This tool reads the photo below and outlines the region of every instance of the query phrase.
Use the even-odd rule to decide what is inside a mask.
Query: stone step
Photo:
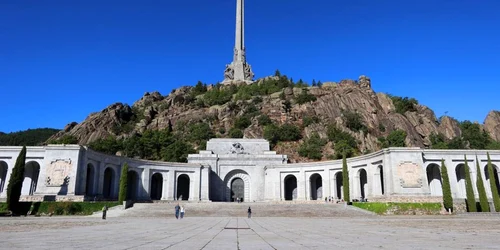
[[[246,217],[248,207],[252,207],[252,217],[346,217],[371,216],[375,214],[350,206],[345,206],[344,204],[324,203],[294,204],[296,203],[269,203],[265,202],[245,203],[234,203],[212,202],[199,203],[179,202],[186,210],[185,216],[196,217]],[[116,215],[113,211],[108,211],[108,216],[112,217],[117,216],[124,217],[169,217],[174,216],[176,202],[170,203],[137,203],[132,207],[123,211],[117,211]]]

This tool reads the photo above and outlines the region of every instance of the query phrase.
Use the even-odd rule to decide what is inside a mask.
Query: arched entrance
[[[293,175],[289,175],[284,178],[285,193],[285,200],[296,200],[297,198],[297,178]]]
[[[310,178],[311,199],[311,200],[315,200],[322,199],[323,195],[322,194],[322,178],[320,174],[312,174]]]
[[[161,173],[157,173],[153,174],[151,182],[151,189],[150,196],[151,200],[161,200],[163,184],[163,177]]]
[[[7,184],[6,179],[8,170],[8,166],[6,162],[2,161],[0,161],[0,193],[2,193],[4,189],[6,182]]]
[[[111,167],[107,167],[104,172],[103,189],[103,197],[109,199],[110,197],[111,199],[114,192],[113,184],[115,180],[115,175],[114,171]]]
[[[338,199],[342,199],[343,197],[343,179],[342,172],[340,171],[336,173],[335,176],[336,198]]]
[[[442,196],[442,179],[439,166],[436,164],[429,164],[426,169],[429,188],[432,196]]]
[[[365,169],[360,169],[358,172],[359,177],[359,181],[360,187],[359,185],[360,191],[360,197],[361,199],[365,199],[366,197],[367,177],[367,173]]]
[[[137,172],[133,170],[129,170],[127,174],[127,200],[137,200],[138,196],[139,178],[139,176]]]
[[[40,164],[34,161],[31,161],[27,163],[26,162],[25,167],[24,178],[22,190],[22,194],[25,195],[33,195],[36,191],[39,174],[40,170]]]
[[[225,201],[234,201],[238,198],[242,198],[245,201],[251,201],[250,188],[250,177],[246,171],[239,169],[230,171],[225,177],[224,180],[224,195]]]
[[[245,199],[244,190],[244,181],[240,178],[234,178],[231,182],[231,201],[236,201],[239,197],[239,199],[242,203]]]
[[[189,199],[190,187],[190,179],[188,175],[186,174],[182,174],[178,177],[177,182],[177,200],[187,200]]]
[[[498,168],[496,165],[492,164],[492,167],[495,178],[495,182],[498,193],[500,193],[500,184],[498,172]],[[491,184],[489,184],[490,179],[489,177],[488,166],[487,164],[484,168],[485,175],[487,183],[486,184],[487,188],[486,188],[489,192],[491,197],[491,190],[488,190],[488,188],[491,189]]]
[[[94,181],[95,171],[94,167],[90,162],[87,166],[86,185],[86,195],[89,196],[93,196],[94,194]]]
[[[455,169],[456,174],[457,186],[457,198],[466,198],[466,194],[465,175],[465,165],[463,164],[459,164]]]

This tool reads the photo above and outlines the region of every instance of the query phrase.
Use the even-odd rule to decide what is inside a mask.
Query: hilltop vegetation
[[[15,132],[9,133],[0,133],[0,146],[22,146],[24,145],[29,146],[33,146],[42,145],[48,139],[59,131],[58,129],[48,128],[39,128],[35,129],[30,129],[22,131]]]

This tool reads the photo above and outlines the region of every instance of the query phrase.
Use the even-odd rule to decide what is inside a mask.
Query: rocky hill
[[[292,161],[308,161],[307,157],[303,157],[298,154],[299,148],[309,138],[317,135],[325,141],[320,146],[322,160],[331,157],[336,151],[335,145],[339,142],[332,139],[332,133],[340,133],[355,138],[355,155],[375,151],[384,146],[398,146],[390,143],[392,134],[396,131],[404,131],[404,146],[428,148],[440,141],[449,142],[457,138],[463,140],[463,126],[453,118],[445,116],[438,119],[432,110],[412,99],[391,96],[383,93],[376,93],[372,90],[370,78],[361,75],[358,80],[343,80],[338,83],[320,83],[307,86],[301,82],[294,83],[284,76],[275,76],[262,79],[251,85],[213,86],[200,83],[193,87],[181,87],[164,96],[157,92],[147,93],[131,106],[120,103],[113,104],[99,112],[92,113],[81,123],[72,122],[49,140],[53,142],[66,136],[76,137],[80,144],[88,144],[100,139],[112,136],[120,140],[142,135],[147,131],[158,130],[182,131],[184,138],[189,131],[185,129],[192,124],[207,124],[212,134],[221,137],[269,138],[273,143],[274,149],[280,153],[288,154]],[[480,129],[482,135],[487,137],[494,143],[500,140],[500,111],[490,111],[483,124],[467,123]],[[278,128],[285,124],[294,125],[299,131],[300,135],[292,139],[273,139],[271,126]],[[462,140],[463,147],[470,147],[473,142]],[[204,144],[197,141],[194,146],[202,148]],[[337,129],[332,132],[332,127]]]

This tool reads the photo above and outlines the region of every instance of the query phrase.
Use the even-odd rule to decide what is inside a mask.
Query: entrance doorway
[[[190,187],[190,179],[188,175],[184,174],[183,174],[179,176],[177,182],[177,200],[187,200],[189,199]]]
[[[244,181],[240,178],[234,178],[231,184],[231,196],[233,203],[235,200],[236,202],[239,197],[239,201],[243,202],[245,197],[244,196]]]

